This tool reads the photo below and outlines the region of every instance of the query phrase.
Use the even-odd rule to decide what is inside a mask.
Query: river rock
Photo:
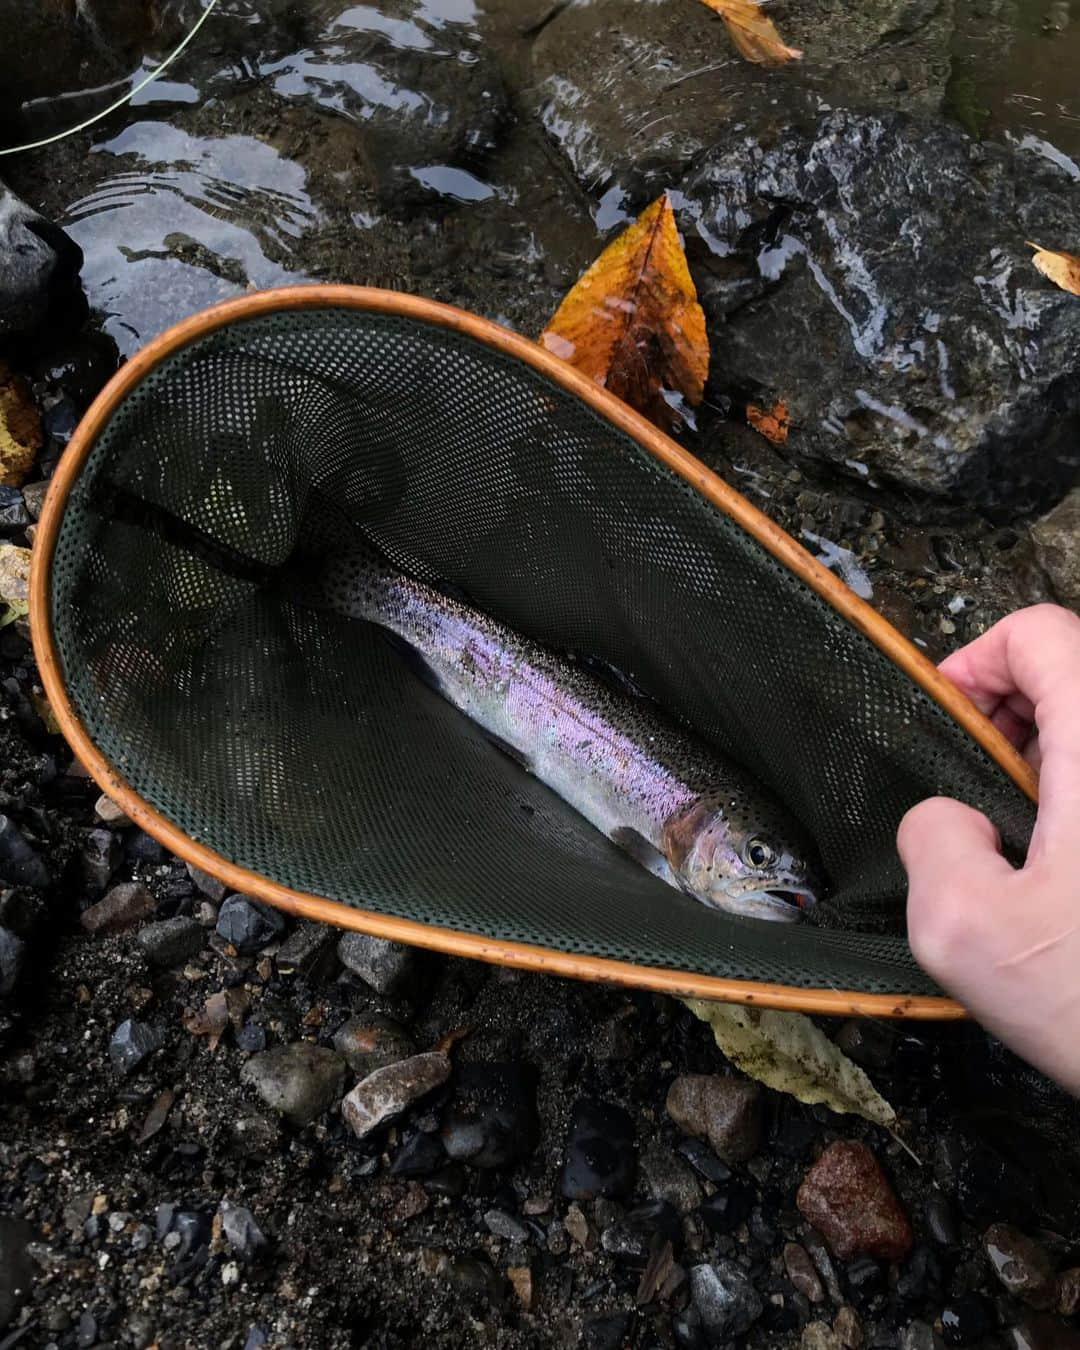
[[[403,993],[410,983],[415,969],[416,951],[410,946],[366,934],[350,932],[343,935],[338,944],[338,956],[343,965],[358,976],[376,992],[386,997],[394,997]]]
[[[749,126],[763,133],[812,114],[821,102],[907,108],[939,107],[948,73],[951,3],[905,5],[895,0],[873,0],[845,10],[839,23],[829,0],[770,6],[770,12],[788,43],[805,51],[803,60],[776,72],[747,62],[734,48],[719,17],[705,8],[644,3],[637,0],[597,0],[565,6],[543,29],[533,45],[532,61],[535,83],[527,98],[548,134],[566,156],[579,182],[589,191],[616,201],[629,194],[639,201],[668,187],[715,142],[720,127]]]
[[[825,115],[808,135],[790,127],[767,139],[750,129],[726,142],[687,179],[683,228],[698,233],[719,261],[716,273],[703,263],[699,287],[711,330],[725,335],[713,383],[766,406],[783,397],[796,427],[787,453],[822,460],[853,476],[887,479],[908,489],[1015,513],[1045,502],[1073,480],[1080,409],[1080,305],[1033,270],[1026,238],[1080,238],[1080,204],[1067,170],[1011,146],[976,144],[950,124],[841,111]]]
[[[63,230],[37,213],[0,182],[0,344],[36,333],[78,290],[78,274],[82,264],[82,252]]]
[[[824,1301],[825,1291],[820,1278],[808,1253],[799,1243],[787,1242],[783,1250],[783,1258],[785,1269],[792,1284],[812,1305]]]
[[[568,1135],[561,1181],[561,1193],[569,1199],[620,1198],[629,1194],[632,1189],[636,1167],[633,1120],[621,1107],[580,1099],[574,1106]]]
[[[8,998],[13,994],[21,978],[25,963],[26,953],[26,943],[6,927],[0,926],[0,998]]]
[[[861,1142],[838,1140],[827,1147],[805,1177],[796,1195],[799,1211],[824,1235],[835,1254],[845,1260],[862,1253],[893,1261],[902,1260],[913,1244],[914,1238],[909,1221],[886,1176],[869,1148]]]
[[[345,1121],[359,1139],[366,1139],[444,1083],[450,1077],[451,1065],[448,1055],[440,1052],[431,1052],[417,1055],[377,1069],[361,1081],[342,1101],[342,1114]]]
[[[253,900],[246,896],[237,894],[226,899],[220,909],[215,929],[219,936],[234,947],[240,955],[253,955],[284,932],[286,925],[284,915],[273,907]]]
[[[970,1346],[979,1344],[994,1330],[996,1322],[993,1307],[989,1300],[979,1293],[972,1291],[951,1299],[942,1310],[940,1319],[943,1339],[947,1346]]]
[[[391,1019],[378,1014],[349,1018],[335,1033],[333,1039],[334,1048],[346,1059],[352,1071],[364,1077],[375,1070],[409,1057],[416,1053],[416,1044],[405,1028]]]
[[[90,934],[100,935],[119,931],[132,926],[151,916],[154,911],[154,899],[147,887],[138,882],[126,882],[112,887],[103,898],[84,911],[79,919],[83,929]]]
[[[450,20],[421,0],[380,0],[378,7],[353,6],[346,0],[319,0],[304,7],[308,39],[302,46],[286,40],[283,54],[268,53],[260,63],[260,78],[282,100],[299,103],[354,124],[358,159],[364,164],[379,195],[400,200],[424,195],[425,170],[468,157],[473,164],[494,147],[508,106],[498,69],[462,7]]]
[[[225,1199],[220,1205],[221,1231],[235,1253],[246,1259],[252,1259],[259,1250],[267,1245],[267,1240],[250,1209]]]
[[[110,1059],[114,1067],[123,1075],[130,1074],[163,1044],[163,1035],[159,1029],[137,1019],[126,1019],[115,1028],[110,1040],[108,1050]]]
[[[1080,613],[1080,488],[1074,488],[1049,512],[1030,527],[1038,560],[1048,575],[1057,598],[1064,604]]]
[[[673,1082],[667,1094],[666,1109],[675,1124],[687,1133],[707,1141],[716,1154],[726,1162],[744,1162],[753,1157],[759,1147],[761,1133],[760,1086],[750,1081],[716,1075],[682,1075]]]
[[[528,1155],[534,1146],[537,1130],[536,1101],[536,1075],[530,1066],[518,1063],[481,1062],[462,1065],[455,1076],[453,1097],[444,1111],[441,1129],[441,1140],[450,1159],[482,1169],[505,1167]]]
[[[1080,1267],[1073,1267],[1061,1273],[1058,1283],[1058,1310],[1063,1316],[1074,1317],[1080,1312]]]
[[[332,1106],[341,1096],[346,1081],[347,1067],[343,1058],[333,1051],[302,1040],[255,1054],[245,1063],[240,1072],[241,1081],[253,1087],[266,1104],[297,1126],[308,1124]]]
[[[165,968],[178,966],[195,955],[202,949],[206,936],[204,928],[194,919],[182,916],[156,921],[141,929],[136,940],[147,960],[152,965]]]
[[[6,1328],[29,1296],[33,1275],[33,1268],[27,1247],[33,1238],[33,1229],[27,1221],[19,1217],[0,1214],[0,1332]]]
[[[686,1214],[697,1208],[702,1198],[701,1188],[693,1169],[668,1147],[658,1142],[653,1142],[644,1150],[639,1162],[640,1179],[643,1188],[653,1200],[667,1202],[681,1214]]]
[[[1008,1292],[1038,1309],[1047,1309],[1058,1301],[1054,1267],[1046,1250],[1009,1223],[998,1223],[991,1226],[984,1235],[984,1246],[995,1274]]]
[[[1069,1326],[1045,1314],[1031,1313],[1008,1332],[1008,1350],[1080,1350],[1080,1330]]]
[[[821,1321],[813,1321],[803,1328],[799,1344],[799,1350],[840,1350],[839,1341],[829,1324]]]
[[[119,840],[115,834],[106,829],[94,829],[87,832],[81,851],[81,863],[84,876],[89,886],[97,893],[103,893],[122,859],[123,850]]]
[[[0,814],[0,882],[6,882],[16,886],[29,886],[40,888],[48,886],[50,878],[48,869],[44,861],[8,815]]]
[[[761,1314],[764,1306],[747,1273],[734,1261],[722,1259],[710,1264],[703,1264],[691,1268],[689,1273],[693,1311],[707,1342],[712,1345],[727,1344],[733,1336],[744,1334]]]

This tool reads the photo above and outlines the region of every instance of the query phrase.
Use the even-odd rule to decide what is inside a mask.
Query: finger
[[[897,846],[908,877],[908,931],[912,949],[920,963],[938,980],[948,985],[959,958],[969,956],[973,936],[983,922],[994,897],[1016,873],[1000,852],[999,832],[985,816],[960,802],[938,797],[920,803],[905,814],[898,831]]]
[[[1038,731],[1041,760],[1040,808],[1038,834],[1040,848],[1061,846],[1080,853],[1076,822],[1080,817],[1080,720],[1075,711],[1080,701],[1080,616],[1053,605],[1040,605],[1012,614],[943,663],[942,670],[983,707],[995,706],[1019,693],[1029,702]],[[1010,703],[1014,709],[1024,706]]]

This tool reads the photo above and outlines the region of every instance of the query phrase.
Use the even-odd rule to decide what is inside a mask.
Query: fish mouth
[[[795,922],[801,920],[817,903],[817,897],[808,887],[797,885],[776,884],[748,889],[730,895],[731,907],[735,913],[741,912],[750,916],[784,922]]]

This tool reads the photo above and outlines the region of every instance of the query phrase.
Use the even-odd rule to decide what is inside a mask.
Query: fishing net
[[[181,830],[231,861],[293,889],[378,913],[553,950],[729,978],[890,994],[933,992],[902,938],[904,880],[893,842],[903,811],[929,794],[947,793],[987,812],[1011,848],[1022,849],[1031,825],[1031,804],[966,732],[853,626],[734,522],[610,421],[526,362],[437,322],[330,305],[241,318],[189,341],[131,387],[99,433],[62,510],[50,577],[51,624],[66,693],[91,740],[135,792]],[[612,666],[768,787],[811,829],[834,888],[822,923],[762,924],[711,911],[654,879],[513,762],[412,673],[372,626],[295,604],[277,581],[280,568],[318,559],[367,541],[417,578],[448,585],[506,624],[554,648]]]

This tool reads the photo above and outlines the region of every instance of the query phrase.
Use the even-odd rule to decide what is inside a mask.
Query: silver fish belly
[[[620,695],[588,672],[476,610],[408,577],[396,573],[366,552],[338,559],[328,565],[306,600],[339,613],[379,624],[407,645],[441,694],[593,825],[664,880],[710,905],[753,917],[795,920],[814,903],[808,847],[797,824],[742,772],[672,724],[644,702]]]

